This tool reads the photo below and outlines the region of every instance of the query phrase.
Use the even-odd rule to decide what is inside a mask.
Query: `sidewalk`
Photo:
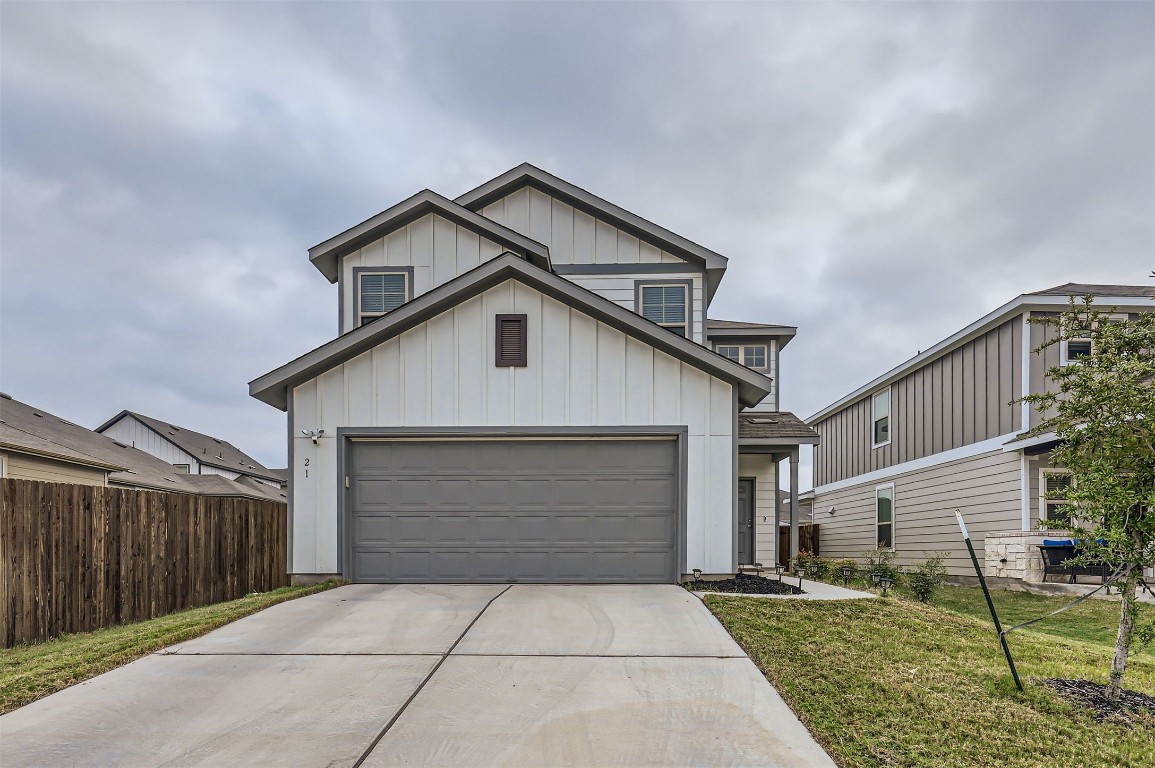
[[[705,590],[693,592],[696,596],[703,597],[707,595],[738,596],[757,598],[780,599],[825,600],[839,600],[873,598],[878,596],[874,593],[845,588],[823,582],[802,579],[801,584],[804,594],[777,595],[771,594],[745,594],[714,592]],[[784,576],[783,578],[788,584],[792,583],[797,584],[796,577]]]

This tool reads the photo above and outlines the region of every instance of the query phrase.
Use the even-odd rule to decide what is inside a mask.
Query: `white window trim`
[[[874,541],[872,548],[878,546],[878,497],[879,491],[888,489],[890,490],[891,510],[891,519],[890,523],[891,531],[891,542],[890,551],[897,551],[896,520],[896,496],[895,483],[891,482],[875,486],[875,506],[874,504],[875,516],[874,526],[875,528]]]
[[[755,344],[737,343],[719,342],[714,344],[714,351],[721,354],[720,349],[724,347],[732,347],[738,349],[738,359],[736,362],[752,370],[761,371],[769,370],[771,349],[769,344]],[[746,362],[746,356],[745,352],[747,348],[761,348],[763,352],[764,365],[760,366],[752,366]]]
[[[870,433],[873,450],[891,444],[894,432],[893,401],[891,386],[888,385],[885,389],[881,389],[871,394],[868,400],[871,418],[870,422],[871,426]],[[887,419],[888,421],[888,436],[886,441],[879,443],[874,443],[875,426],[876,422],[874,406],[876,398],[885,391],[887,393],[888,407]]]
[[[1060,366],[1079,365],[1079,359],[1070,359],[1068,356],[1068,338],[1064,337],[1060,339]],[[1114,313],[1101,316],[1104,321],[1128,321],[1128,315],[1123,313]],[[1087,341],[1091,343],[1091,354],[1094,354],[1094,344],[1093,339],[1088,336],[1077,336],[1072,340],[1081,341]]]
[[[1039,469],[1039,489],[1038,494],[1039,502],[1039,522],[1044,523],[1048,522],[1047,512],[1049,500],[1046,495],[1046,479],[1048,475],[1071,475],[1070,471],[1064,468],[1058,467],[1048,467]]]
[[[684,322],[664,323],[650,320],[661,327],[680,327],[684,329],[683,337],[692,340],[691,333],[692,323],[691,319],[693,309],[691,304],[693,295],[692,286],[682,282],[647,282],[637,286],[638,315],[645,317],[642,311],[644,304],[644,293],[647,288],[678,288],[682,290],[685,296],[684,305]]]
[[[404,279],[405,304],[412,299],[412,273],[406,269],[398,269],[382,268],[380,269],[368,269],[357,272],[355,284],[355,297],[357,317],[356,327],[360,327],[364,322],[366,318],[376,319],[389,313],[362,313],[361,280],[365,275],[402,275]]]

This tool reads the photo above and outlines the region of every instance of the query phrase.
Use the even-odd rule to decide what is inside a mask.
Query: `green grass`
[[[1120,602],[1091,598],[1063,613],[1032,625],[1028,630],[1065,638],[1101,644],[1113,647],[1117,635],[1120,606]],[[1071,602],[1076,596],[1051,597],[1005,590],[992,590],[992,598],[1004,628],[1047,614]],[[932,602],[942,608],[990,622],[990,614],[980,589],[973,587],[944,587],[935,592]],[[1140,604],[1140,623],[1155,620],[1155,605]],[[1147,648],[1143,652],[1151,654],[1155,649]]]
[[[276,604],[337,586],[336,581],[308,587],[286,587],[230,601],[192,609],[141,622],[59,637],[42,643],[22,645],[9,649],[0,649],[0,714],[7,712],[173,644],[199,636],[235,620]]]
[[[883,600],[829,601],[771,600],[711,595],[705,601],[838,763],[845,767],[889,766],[962,767],[1121,767],[1155,766],[1155,718],[1145,725],[1109,721],[1099,724],[1032,680],[1045,677],[1088,678],[1105,683],[1111,644],[1029,631],[1015,632],[1009,640],[1027,689],[1023,694],[1015,691],[990,622],[968,615],[974,604],[970,595],[953,593],[943,599],[961,612],[894,597]],[[1131,659],[1125,687],[1155,695],[1155,656],[1144,654]]]

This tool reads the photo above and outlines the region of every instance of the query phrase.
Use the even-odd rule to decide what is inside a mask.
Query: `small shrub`
[[[913,571],[908,575],[908,585],[911,591],[918,600],[925,603],[929,601],[935,591],[946,582],[947,572],[944,562],[944,553],[936,553],[931,557],[914,567]]]
[[[863,557],[868,561],[864,571],[864,576],[868,579],[873,580],[873,575],[877,574],[881,577],[889,577],[894,585],[898,583],[902,575],[900,570],[893,562],[895,555],[894,550],[887,548],[876,548],[863,553]]]

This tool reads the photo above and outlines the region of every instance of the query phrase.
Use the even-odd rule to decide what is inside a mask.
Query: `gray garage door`
[[[351,443],[347,462],[350,479],[350,506],[347,529],[351,579],[361,582],[635,582],[668,583],[676,580],[677,502],[678,496],[676,442],[672,440],[553,439],[549,440],[498,439],[453,441],[359,441]]]

